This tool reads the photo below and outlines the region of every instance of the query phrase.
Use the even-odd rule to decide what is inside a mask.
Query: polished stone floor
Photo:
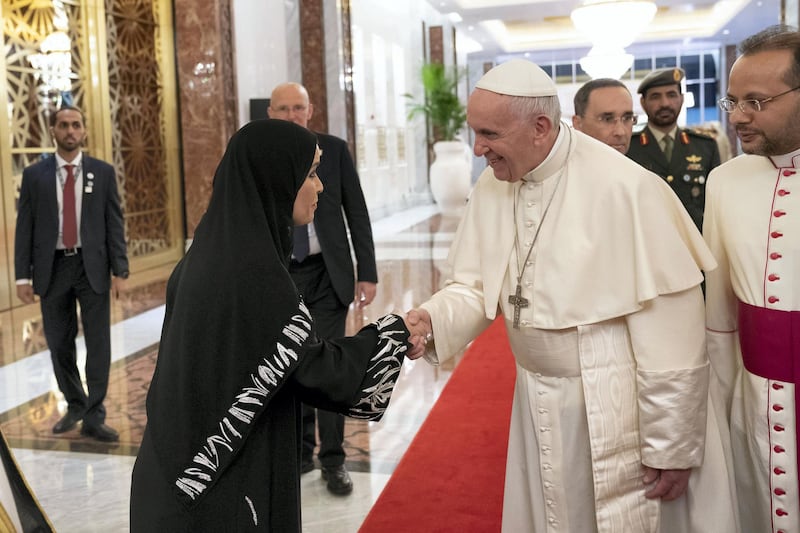
[[[2,334],[13,336],[13,348],[6,347],[0,359],[0,425],[27,480],[59,533],[127,532],[130,474],[145,422],[143,404],[155,360],[162,319],[165,282],[172,266],[132,274],[129,293],[113,306],[112,346],[113,358],[107,407],[107,423],[120,431],[120,444],[101,444],[82,437],[77,430],[56,436],[49,430],[64,410],[64,402],[56,386],[46,348],[42,342],[36,306],[14,311],[13,320],[6,320]],[[435,368],[422,361],[406,362],[386,416],[380,423],[347,420],[346,431],[347,464],[354,482],[354,493],[344,497],[329,495],[317,469],[301,477],[304,532],[347,533],[357,531],[451,374],[458,358],[446,366]],[[348,333],[388,312],[403,312],[424,300],[439,286],[444,262],[458,220],[440,215],[434,205],[417,207],[373,222],[380,281],[375,302],[362,311],[352,309],[348,318]],[[85,357],[85,350],[79,338],[79,357]]]

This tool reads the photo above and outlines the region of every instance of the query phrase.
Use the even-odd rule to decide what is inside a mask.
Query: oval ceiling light
[[[571,18],[577,30],[584,35],[596,46],[623,48],[631,44],[640,31],[651,22],[658,8],[654,2],[646,0],[588,0],[571,12]]]

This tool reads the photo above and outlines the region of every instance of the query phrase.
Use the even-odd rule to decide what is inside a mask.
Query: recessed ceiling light
[[[474,29],[474,26],[470,25],[469,27],[468,25],[468,30],[471,31],[475,30]]]

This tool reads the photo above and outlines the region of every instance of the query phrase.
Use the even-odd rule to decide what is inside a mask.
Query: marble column
[[[301,0],[299,14],[300,18],[302,82],[308,91],[314,106],[314,113],[308,125],[311,130],[328,133],[327,90],[326,78],[324,9],[322,0]]]
[[[341,0],[341,29],[342,67],[344,83],[343,92],[344,108],[340,111],[344,113],[344,121],[347,141],[355,160],[356,159],[355,142],[356,133],[355,120],[355,101],[352,78],[353,68],[352,36],[351,25],[351,11],[350,0]],[[333,77],[329,76],[329,85]],[[329,110],[329,116],[333,114]]]
[[[192,239],[196,226],[208,206],[214,173],[230,137],[237,129],[237,96],[234,54],[231,27],[231,0],[174,0],[175,30],[181,128],[182,132],[184,192],[187,238]]]
[[[444,64],[444,37],[443,26],[431,26],[428,31],[429,43],[429,62],[433,63]]]

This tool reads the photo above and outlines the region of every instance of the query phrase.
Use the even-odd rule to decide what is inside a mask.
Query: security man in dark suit
[[[40,296],[44,332],[50,351],[57,383],[68,404],[68,412],[52,427],[55,434],[71,430],[82,419],[81,434],[105,442],[118,441],[118,433],[105,424],[106,411],[103,403],[106,396],[111,358],[109,290],[116,296],[125,289],[128,270],[123,218],[114,170],[111,165],[83,154],[80,149],[87,135],[83,113],[75,107],[64,106],[52,114],[50,132],[57,146],[56,154],[23,169],[15,236],[15,267],[18,298],[26,304],[34,303],[34,293]],[[84,390],[77,364],[75,339],[78,331],[76,302],[80,304],[86,348],[86,378],[88,393]]]
[[[345,141],[332,135],[316,133],[322,154],[317,173],[324,186],[312,225],[294,227],[294,249],[289,271],[312,316],[316,333],[322,339],[344,336],[349,305],[355,299],[356,307],[364,307],[373,301],[376,292],[377,272],[370,219],[359,178]],[[319,426],[320,448],[318,455],[327,489],[333,494],[346,495],[352,491],[353,485],[344,463],[344,416],[303,405],[303,432],[300,470],[304,473],[313,470],[313,452],[316,446],[315,424]],[[272,90],[268,118],[286,120],[307,128],[313,112],[307,90],[299,83],[284,83]],[[351,239],[357,263],[354,269],[350,246]],[[353,276],[357,270],[357,282]]]
[[[664,178],[677,195],[697,226],[701,231],[705,199],[705,184],[709,172],[721,163],[717,142],[712,138],[687,128],[679,128],[676,123],[685,99],[680,87],[686,73],[681,68],[672,67],[654,70],[643,79],[638,89],[641,105],[649,118],[645,128],[633,134],[627,156],[641,165]]]

